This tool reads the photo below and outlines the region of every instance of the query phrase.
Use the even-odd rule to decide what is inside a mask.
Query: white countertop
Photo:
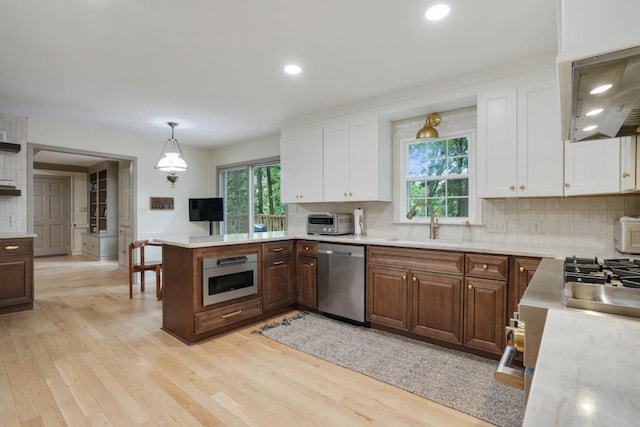
[[[402,238],[365,236],[359,237],[352,235],[339,236],[313,235],[285,232],[255,232],[253,233],[218,235],[186,235],[166,236],[154,238],[154,242],[193,249],[197,248],[250,243],[258,243],[281,240],[298,239],[323,241],[347,244],[375,245],[401,247],[485,253],[548,258],[563,258],[567,256],[610,258],[627,258],[630,257],[612,249],[581,247],[566,247],[544,248],[527,245],[526,243],[512,244],[500,244],[488,242],[453,241],[440,239],[428,240],[414,240]]]
[[[596,316],[580,311],[551,309],[548,313],[535,373],[523,423],[524,427],[543,426],[635,426],[639,424],[640,410],[639,391],[640,377],[640,358],[637,353],[640,348],[640,321],[629,318]]]
[[[37,237],[37,234],[31,233],[0,233],[0,239],[6,239],[27,238],[33,238]]]

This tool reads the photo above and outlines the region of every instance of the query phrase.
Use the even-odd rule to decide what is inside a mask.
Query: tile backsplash
[[[490,199],[481,201],[483,225],[474,225],[468,228],[458,225],[441,225],[438,231],[438,238],[445,239],[512,244],[522,243],[530,247],[538,247],[542,249],[571,247],[613,248],[614,221],[623,216],[640,216],[640,195],[609,196],[560,198],[509,199]],[[288,229],[296,233],[306,233],[306,215],[312,212],[351,212],[359,206],[364,210],[366,235],[373,237],[428,238],[428,224],[401,224],[393,222],[393,204],[385,202],[365,202],[363,203],[332,203],[290,204],[288,214]],[[506,232],[491,232],[488,224],[506,224]]]

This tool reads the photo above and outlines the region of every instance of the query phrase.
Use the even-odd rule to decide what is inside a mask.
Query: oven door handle
[[[497,368],[494,377],[497,381],[503,384],[522,389],[524,389],[524,370],[511,367],[518,351],[514,346],[507,346],[504,351]]]

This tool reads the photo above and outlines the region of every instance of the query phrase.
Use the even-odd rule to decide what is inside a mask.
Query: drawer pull
[[[280,247],[279,248],[275,248],[274,247],[273,252],[280,252],[284,250],[284,248]]]
[[[20,248],[20,246],[16,245],[8,245],[3,248],[8,251],[16,250]]]
[[[403,274],[402,277],[403,280],[406,280],[407,279],[407,275],[405,274]]]
[[[524,272],[525,269],[522,265],[519,269],[520,272]]]
[[[284,264],[284,261],[283,261],[279,260],[281,261],[276,261],[272,264],[275,265],[280,265]]]
[[[224,319],[225,319],[239,315],[242,313],[242,310],[238,310],[227,314],[221,315],[221,318]]]
[[[309,249],[309,247],[307,246],[305,246],[305,251],[308,251]]]
[[[312,263],[311,261],[310,266],[313,267],[314,265],[313,261]]]
[[[468,287],[469,290],[472,290],[473,289],[473,285],[469,284]]]
[[[487,269],[488,271],[488,266],[487,264],[483,264],[482,269],[486,271]]]
[[[417,281],[417,277],[413,276],[413,281],[416,282]]]

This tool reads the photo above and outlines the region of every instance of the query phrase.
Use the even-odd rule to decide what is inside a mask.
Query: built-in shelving
[[[17,153],[21,150],[21,144],[12,143],[6,142],[0,142],[0,151],[3,151]]]

